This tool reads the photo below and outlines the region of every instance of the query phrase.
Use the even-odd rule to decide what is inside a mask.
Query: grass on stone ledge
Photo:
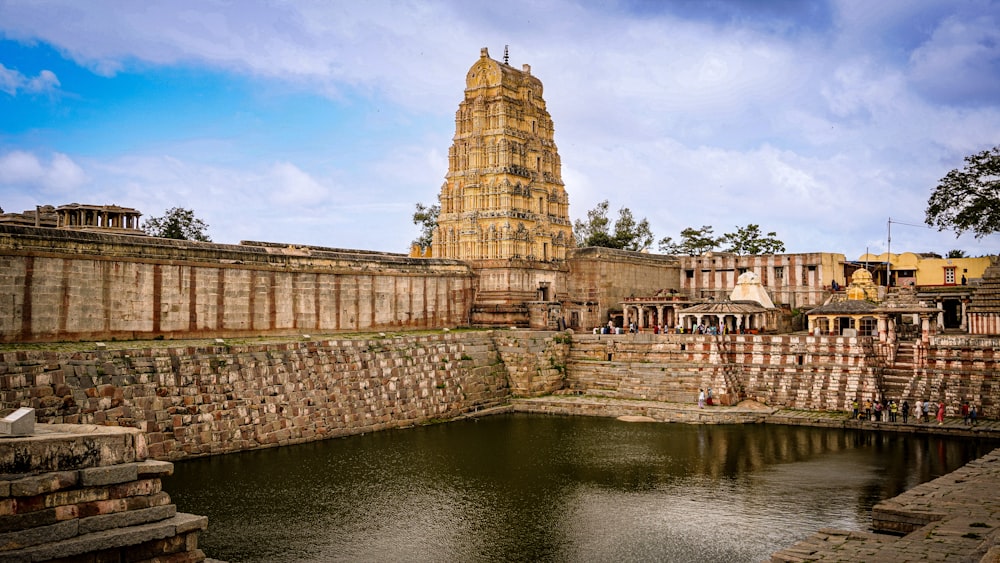
[[[337,340],[361,340],[446,334],[443,329],[431,330],[353,332],[349,333],[309,334],[309,339],[304,339],[302,335],[248,337],[223,338],[225,344],[217,344],[214,337],[191,339],[102,340],[107,350],[153,349],[191,347],[240,346],[278,343]],[[0,353],[24,351],[86,352],[98,351],[97,341],[29,343],[0,343]],[[492,329],[464,328],[451,328],[447,333],[483,332]]]

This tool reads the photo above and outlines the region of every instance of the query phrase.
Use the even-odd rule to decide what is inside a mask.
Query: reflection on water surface
[[[756,561],[824,527],[864,530],[870,525],[870,508],[877,502],[950,471],[998,446],[995,442],[918,437],[828,429],[755,425],[705,426],[624,423],[613,419],[513,414],[175,463],[175,475],[163,483],[181,511],[210,516],[199,545],[209,556],[230,561]]]

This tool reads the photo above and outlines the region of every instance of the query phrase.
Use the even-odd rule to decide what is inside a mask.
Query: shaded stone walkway
[[[995,451],[947,475],[920,485],[896,497],[878,503],[873,509],[873,527],[877,530],[910,532],[901,537],[882,534],[825,529],[794,545],[773,554],[771,563],[793,563],[817,561],[875,561],[891,563],[924,561],[933,562],[1000,562],[1000,550],[998,534],[1000,527],[1000,495],[996,494],[1000,480],[1000,449]]]
[[[770,559],[771,563],[835,562],[877,561],[881,563],[921,562],[1000,563],[1000,453],[999,449],[948,474],[918,486],[896,497],[878,503],[872,510],[873,530],[895,534],[823,529],[803,541],[775,552]],[[1000,421],[980,419],[976,426],[968,426],[959,418],[946,418],[944,423],[893,423],[852,420],[845,412],[807,411],[769,407],[753,403],[743,403],[734,407],[708,407],[701,409],[696,405],[582,396],[551,396],[511,401],[514,412],[617,417],[640,417],[644,420],[698,424],[761,423],[861,429],[865,430],[931,434],[957,437],[968,436],[1000,438]]]

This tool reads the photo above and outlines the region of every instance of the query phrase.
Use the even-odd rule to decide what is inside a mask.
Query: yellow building
[[[873,282],[871,273],[864,269],[859,269],[852,273],[850,282],[843,295],[835,295],[826,303],[809,311],[807,315],[809,332],[818,335],[877,336],[877,318],[874,312],[878,305],[879,295],[878,287]]]
[[[898,254],[865,254],[860,257],[858,265],[873,270],[877,285],[885,287],[887,270],[892,287],[914,289],[917,298],[928,306],[937,308],[939,312],[935,321],[938,328],[965,331],[968,326],[968,307],[972,293],[982,280],[983,274],[990,265],[990,257],[966,258],[943,258],[937,255],[905,252]]]
[[[990,257],[966,258],[942,258],[936,255],[918,254],[910,252],[898,253],[864,254],[857,261],[877,266],[877,284],[885,285],[886,264],[893,286],[908,286],[913,285],[919,288],[941,287],[965,285],[981,278],[983,273],[990,264]]]

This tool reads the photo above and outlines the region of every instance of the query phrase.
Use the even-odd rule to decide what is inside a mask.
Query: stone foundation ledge
[[[20,437],[0,437],[0,480],[6,476],[78,469],[114,465],[142,460],[149,456],[144,435],[139,429],[113,426],[103,426],[84,424],[37,424],[33,435]]]
[[[188,514],[179,514],[167,493],[162,490],[161,478],[173,473],[173,463],[145,459],[146,449],[142,433],[138,429],[81,425],[38,425],[33,436],[0,438],[0,453],[6,472],[0,474],[0,562],[21,561],[93,562],[98,561],[157,561],[161,563],[201,562],[206,557],[197,547],[199,533],[207,527],[207,518]]]

